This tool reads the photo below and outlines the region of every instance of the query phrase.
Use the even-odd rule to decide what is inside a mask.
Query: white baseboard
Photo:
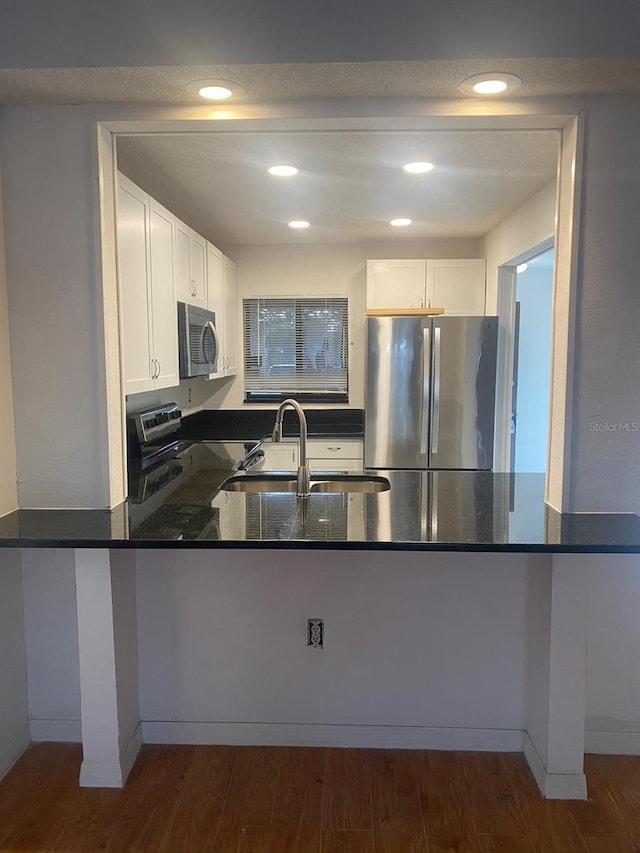
[[[208,722],[142,721],[142,736],[144,743],[169,744],[205,744],[341,747],[347,747],[520,752],[523,747],[523,731],[517,730],[401,726],[296,724]]]
[[[0,779],[7,773],[23,753],[31,745],[31,738],[28,723],[14,734],[0,751]]]
[[[82,738],[81,733],[81,720],[49,720],[33,719],[30,721],[31,737],[33,742],[71,742],[76,743],[81,742]]]
[[[587,731],[585,734],[585,753],[620,755],[640,755],[640,732]]]
[[[142,731],[139,723],[123,752],[119,762],[95,762],[83,760],[81,767],[79,785],[85,787],[122,788],[132,768],[142,744]]]
[[[548,773],[544,764],[529,735],[525,731],[523,752],[534,777],[543,796],[548,799],[579,800],[587,800],[587,795],[586,777],[584,772],[567,774]]]

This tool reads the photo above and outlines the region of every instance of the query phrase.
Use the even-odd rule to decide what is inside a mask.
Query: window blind
[[[348,401],[348,299],[344,297],[328,298],[255,298],[243,300],[245,396],[247,400],[284,398],[288,396],[323,400]]]

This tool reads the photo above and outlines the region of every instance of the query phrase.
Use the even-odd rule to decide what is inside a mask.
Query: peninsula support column
[[[586,591],[587,577],[581,554],[558,554],[552,556],[547,570],[535,571],[531,574],[525,742],[524,754],[543,795],[551,799],[587,799],[587,792],[584,765],[587,648],[586,639],[587,598]]]
[[[75,549],[75,556],[83,758],[80,775],[80,787],[123,787],[142,743],[138,701],[137,642],[135,584],[135,552],[100,549]]]

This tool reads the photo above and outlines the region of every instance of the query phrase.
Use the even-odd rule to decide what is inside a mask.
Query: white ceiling
[[[556,176],[558,133],[550,131],[493,131],[240,133],[122,136],[117,140],[118,168],[197,231],[220,245],[251,244],[360,242],[391,238],[481,237]],[[266,172],[268,166],[278,163],[294,164],[301,171],[293,178],[275,178]],[[401,166],[416,159],[434,162],[434,171],[424,175],[408,175]],[[286,227],[291,219],[308,219],[312,226],[302,233]],[[410,217],[414,223],[407,228],[393,228],[387,223],[394,217]]]

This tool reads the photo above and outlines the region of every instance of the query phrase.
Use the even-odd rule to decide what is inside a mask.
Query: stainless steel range
[[[177,404],[171,403],[130,413],[127,418],[128,452],[128,486],[130,523],[143,537],[145,529],[156,535],[160,526],[165,533],[179,515],[182,530],[187,528],[191,538],[216,538],[211,528],[215,525],[217,510],[210,505],[221,485],[234,471],[250,469],[265,457],[258,441],[193,441],[184,435],[181,412]]]

